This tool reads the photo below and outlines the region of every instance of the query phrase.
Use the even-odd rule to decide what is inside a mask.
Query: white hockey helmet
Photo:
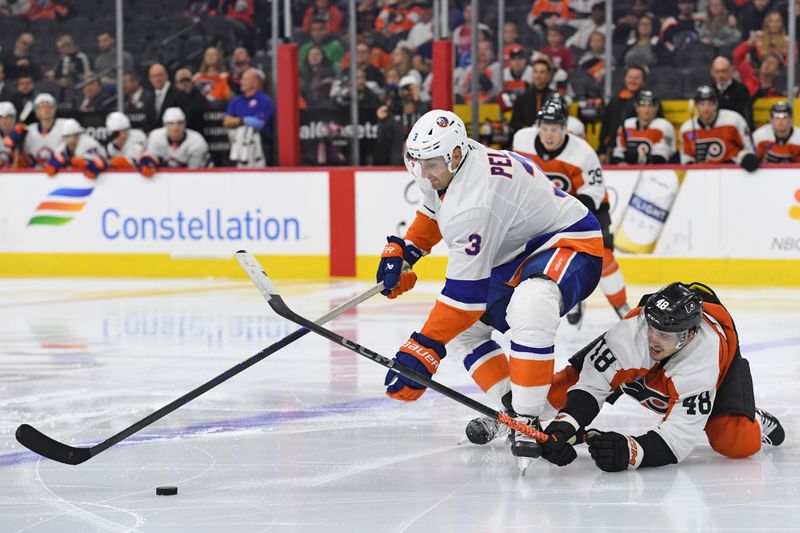
[[[461,147],[462,157],[466,156],[467,142],[466,128],[463,121],[453,112],[439,109],[427,112],[417,121],[410,131],[406,141],[406,147],[405,162],[408,169],[414,176],[421,177],[421,170],[419,161],[442,157],[447,168],[452,173],[457,169],[451,167],[453,150],[457,147]]]
[[[62,128],[62,136],[65,137],[76,134],[79,134],[83,132],[83,128],[77,120],[72,118],[68,118],[64,120]]]
[[[117,132],[131,128],[131,124],[129,118],[123,113],[116,111],[107,115],[106,122],[106,128],[109,133]]]
[[[181,108],[177,107],[170,107],[165,110],[163,116],[163,121],[164,125],[171,123],[175,123],[179,122],[184,123],[186,122],[186,118],[184,113]]]
[[[34,99],[34,108],[44,103],[56,108],[56,100],[51,94],[47,93],[39,93]]]
[[[0,103],[0,117],[11,117],[16,118],[16,110],[14,106],[11,102],[4,101]]]

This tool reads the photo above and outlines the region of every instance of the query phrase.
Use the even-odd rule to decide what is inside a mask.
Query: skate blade
[[[522,457],[517,457],[517,465],[520,472],[521,477],[524,477],[527,470],[532,461],[532,458]]]

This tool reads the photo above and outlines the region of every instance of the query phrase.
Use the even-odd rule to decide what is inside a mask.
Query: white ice
[[[63,442],[83,446],[99,442],[293,331],[297,327],[274,315],[250,282],[202,280],[115,280],[33,279],[0,282],[0,532],[181,531],[206,532],[293,531],[399,532],[406,531],[800,531],[800,460],[797,446],[800,392],[800,290],[717,288],[737,323],[743,350],[753,370],[757,404],[778,416],[787,430],[786,443],[739,461],[718,456],[703,437],[689,458],[681,465],[612,474],[597,470],[583,446],[575,463],[562,469],[538,460],[522,479],[504,441],[483,447],[459,444],[473,411],[430,391],[414,404],[401,404],[383,396],[383,367],[314,335],[306,336],[125,441],[76,467],[40,458],[17,444],[13,434],[20,423],[29,423]],[[426,282],[394,302],[378,296],[330,324],[335,331],[389,357],[423,321],[440,286]],[[369,286],[361,282],[276,282],[285,299],[298,313],[315,318]],[[571,353],[614,323],[615,316],[601,294],[593,295],[580,332],[563,321],[557,342],[558,370]],[[638,435],[658,420],[627,398],[605,408],[595,426]],[[456,360],[445,359],[436,380],[485,401]],[[178,485],[178,496],[155,496],[156,486]],[[653,287],[629,287],[631,303]]]

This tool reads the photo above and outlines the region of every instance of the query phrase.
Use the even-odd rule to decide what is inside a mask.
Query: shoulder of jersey
[[[746,123],[742,115],[735,111],[726,109],[720,109],[717,121],[717,125],[729,125],[733,124],[735,125],[744,124],[746,127]]]
[[[516,148],[517,143],[521,143],[532,148],[534,140],[539,129],[534,126],[522,128],[515,133],[513,137],[513,144]]]
[[[765,141],[774,140],[774,132],[770,124],[766,124],[756,129],[753,133],[753,139],[756,144],[760,141]],[[797,131],[796,127],[791,137],[794,138]]]

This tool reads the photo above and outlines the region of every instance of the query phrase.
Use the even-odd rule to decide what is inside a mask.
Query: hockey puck
[[[156,495],[177,495],[179,489],[175,486],[161,486],[156,488]]]

